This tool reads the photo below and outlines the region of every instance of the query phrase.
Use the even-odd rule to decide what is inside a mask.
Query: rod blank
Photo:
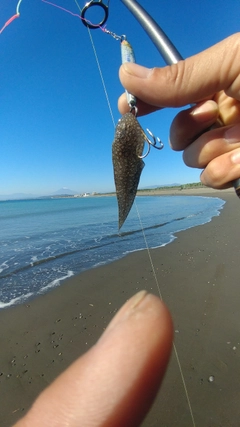
[[[156,47],[166,63],[169,65],[174,64],[178,62],[183,59],[179,52],[161,28],[156,22],[145,10],[137,1],[133,0],[121,0],[122,2],[129,10],[135,17],[144,29]]]

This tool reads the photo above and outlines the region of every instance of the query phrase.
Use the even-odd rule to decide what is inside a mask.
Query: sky
[[[39,195],[49,194],[63,187],[70,188],[78,193],[89,192],[106,192],[114,190],[111,147],[114,136],[114,127],[88,31],[79,18],[45,3],[41,0],[22,0],[19,6],[20,15],[0,35],[0,154],[0,195],[19,193]],[[240,0],[200,0],[139,0],[140,4],[149,12],[171,39],[183,57],[194,55],[239,30]],[[173,152],[168,145],[168,136],[171,123],[178,110],[166,109],[138,119],[144,129],[148,128],[165,143],[164,149],[160,151],[152,149],[145,161],[139,188],[166,184],[199,182],[200,171],[186,166],[183,162],[181,153]],[[134,50],[137,62],[148,67],[165,65],[159,53],[139,24],[120,0],[110,0],[107,28],[118,35],[126,35]],[[115,123],[121,118],[117,108],[117,100],[123,90],[118,77],[118,71],[121,63],[120,43],[99,29],[95,29],[91,32]],[[0,29],[16,12],[17,0],[0,0]],[[74,0],[52,0],[58,5],[78,15],[78,9]],[[85,17],[95,22],[99,15],[95,15],[97,7],[92,9]],[[83,8],[85,1],[79,0],[79,6]]]

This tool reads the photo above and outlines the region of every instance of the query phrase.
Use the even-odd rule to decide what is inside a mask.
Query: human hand
[[[75,362],[48,387],[38,398],[26,416],[19,421],[14,427],[101,427],[132,427],[139,426],[150,407],[157,392],[167,366],[172,345],[173,334],[171,317],[167,309],[159,298],[142,291],[130,299],[119,311],[95,346]]]
[[[138,107],[139,115],[143,115],[165,107],[178,107],[198,103],[195,107],[182,111],[175,117],[170,130],[170,145],[175,150],[183,150],[183,157],[186,164],[192,167],[204,169],[201,175],[201,180],[205,185],[215,188],[229,188],[232,181],[240,177],[240,33],[232,36],[196,55],[171,66],[160,68],[148,69],[137,64],[125,63],[120,70],[120,78],[124,87],[138,98]],[[119,110],[123,114],[129,110],[124,94],[119,100]],[[210,128],[219,118],[223,126],[213,129]]]

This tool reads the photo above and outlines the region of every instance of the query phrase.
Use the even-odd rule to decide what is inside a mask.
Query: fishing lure
[[[145,164],[142,159],[148,155],[151,146],[162,150],[163,145],[159,138],[155,138],[153,134],[147,129],[147,131],[154,141],[151,141],[137,121],[137,100],[135,96],[126,91],[126,96],[130,111],[124,115],[119,121],[116,127],[115,136],[112,147],[112,155],[116,193],[118,202],[119,220],[119,229],[122,227],[132,207],[137,191],[141,174]],[[135,56],[132,48],[124,35],[121,39],[121,49],[122,63],[127,62],[135,62]],[[148,144],[147,152],[143,156],[144,143]]]

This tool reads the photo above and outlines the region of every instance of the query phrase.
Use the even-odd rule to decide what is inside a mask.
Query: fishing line
[[[19,0],[18,5],[17,3],[16,13],[19,14],[19,8],[22,1],[23,0]]]
[[[75,13],[54,3],[47,0],[40,0],[45,3],[61,10],[71,15],[80,19],[88,24],[93,25],[97,28],[101,29],[104,33],[105,31],[105,27],[103,27],[100,25],[95,25],[89,20],[85,18],[84,18],[78,14]],[[82,11],[78,4],[75,2],[80,11],[81,13]]]
[[[111,118],[114,127],[115,129],[115,122],[112,109],[111,106],[110,101],[107,90],[105,82],[101,68],[97,53],[95,46],[90,29],[87,27],[88,32],[92,47],[97,65],[99,72],[105,95]],[[78,0],[74,0],[74,1],[78,8],[81,14],[82,11],[77,1]],[[104,32],[105,29],[101,27],[100,27]]]
[[[115,129],[115,122],[107,90],[105,82],[100,64],[95,46],[92,36],[91,32],[88,26],[87,27],[88,33],[92,47],[97,65],[100,77],[107,103],[111,118],[114,127]],[[46,3],[74,16],[77,17],[88,24],[94,25],[92,23],[92,22],[82,17],[78,14],[71,12],[71,11],[60,6],[47,0],[42,0],[42,2]],[[106,33],[110,33],[106,28],[96,24],[96,28],[98,28],[102,30],[102,31]],[[75,3],[80,13],[82,13],[82,9],[79,5],[77,0],[74,0]]]
[[[107,30],[105,26],[97,25],[94,24],[89,20],[67,9],[47,0],[40,0],[45,3],[61,10],[75,17],[77,17],[88,24],[93,26],[102,30],[103,32],[108,33],[114,35],[108,30]],[[16,18],[20,17],[20,14],[19,10],[22,0],[19,0],[16,7],[16,13],[10,18],[7,21],[4,25],[0,30],[0,35],[4,30],[5,28],[13,22]],[[83,12],[76,1],[75,2],[80,11],[81,12]]]
[[[63,11],[72,15],[73,16],[77,17],[81,19],[80,15],[72,12],[69,10],[58,5],[47,0],[42,0],[42,2],[43,2],[50,5]]]
[[[147,252],[149,257],[150,263],[152,270],[153,276],[155,280],[160,299],[163,301],[163,299],[160,285],[157,276],[148,244],[143,224],[141,218],[140,214],[136,201],[134,202],[137,213],[139,221],[141,227],[144,240]],[[191,416],[193,427],[196,427],[196,425],[190,400],[187,388],[186,383],[181,365],[177,349],[175,344],[173,341],[173,348],[180,374],[188,405],[190,414]]]
[[[20,17],[20,13],[19,11],[20,5],[22,1],[23,0],[19,0],[16,7],[16,13],[10,18],[8,20],[0,30],[0,35],[4,30],[5,28],[13,22],[16,18]]]
[[[136,201],[134,202],[142,232],[145,244],[149,259],[156,285],[160,299],[163,300],[161,289],[156,273],[147,240],[145,232],[138,207]],[[196,427],[196,425],[190,400],[186,384],[178,353],[175,343],[173,341],[173,348],[176,359],[180,374],[184,390],[188,406],[192,422],[193,427]],[[115,124],[109,99],[106,87],[103,76],[98,59],[98,57],[92,36],[89,27],[88,32],[98,67],[103,85],[105,94],[109,108],[114,127],[115,127]],[[74,0],[81,13],[82,11],[77,1],[78,0]],[[112,32],[108,32],[115,38]]]

